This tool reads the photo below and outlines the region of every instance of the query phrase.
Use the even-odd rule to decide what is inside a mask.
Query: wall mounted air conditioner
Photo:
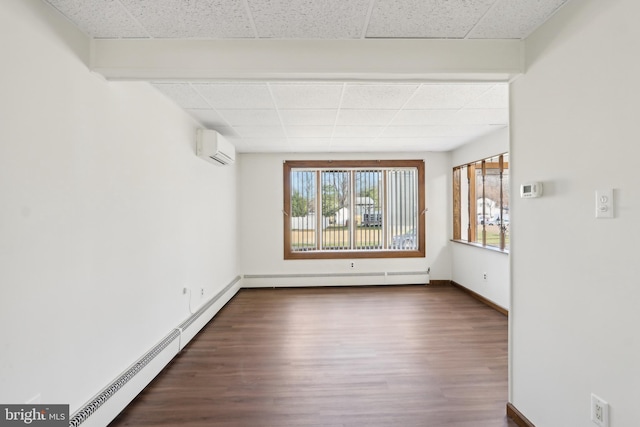
[[[229,165],[234,163],[235,159],[235,147],[216,131],[205,129],[197,129],[197,135],[196,152],[198,156],[208,161],[217,165]]]

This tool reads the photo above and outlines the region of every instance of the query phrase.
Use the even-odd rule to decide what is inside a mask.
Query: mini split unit
[[[235,147],[221,135],[217,132],[213,130],[203,129],[197,129],[197,135],[196,152],[198,156],[208,161],[217,165],[229,165],[234,163],[235,159]]]

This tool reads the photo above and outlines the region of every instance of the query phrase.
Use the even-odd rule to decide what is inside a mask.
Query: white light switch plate
[[[603,190],[596,190],[595,194],[596,204],[596,218],[614,218],[614,210],[613,189],[605,189]]]

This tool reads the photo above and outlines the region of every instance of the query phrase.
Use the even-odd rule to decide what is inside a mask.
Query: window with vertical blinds
[[[284,259],[340,258],[423,257],[425,253],[424,227],[424,162],[420,160],[403,160],[399,161],[288,161],[284,163]]]

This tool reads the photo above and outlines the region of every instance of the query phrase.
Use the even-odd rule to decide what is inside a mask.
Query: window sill
[[[285,260],[316,259],[345,259],[368,258],[410,258],[425,257],[425,251],[421,248],[417,250],[370,250],[366,251],[360,250],[321,251],[305,251],[285,252],[284,257]]]
[[[461,240],[457,240],[451,239],[451,242],[461,244],[491,251],[501,253],[508,255],[510,254],[510,250],[508,249],[503,250],[499,248],[490,246],[484,246],[481,244],[465,241]]]

